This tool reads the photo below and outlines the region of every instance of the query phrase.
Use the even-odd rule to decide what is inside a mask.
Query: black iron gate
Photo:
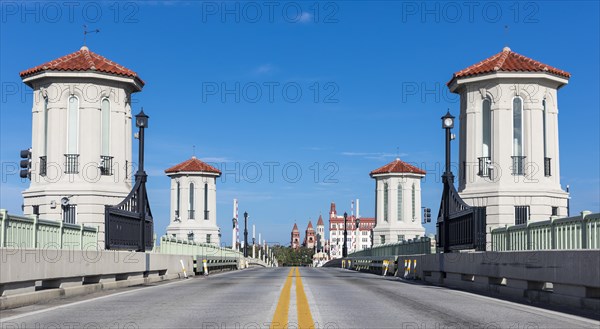
[[[486,207],[474,207],[470,206],[464,202],[452,184],[450,183],[445,185],[437,221],[438,240],[437,245],[442,248],[445,246],[446,237],[445,232],[448,232],[448,246],[449,250],[457,250],[474,249],[480,251],[484,251],[486,246]],[[448,206],[448,218],[447,222],[449,226],[447,231],[444,226],[446,222],[444,219],[445,207],[446,203]],[[444,199],[449,196],[448,202]]]
[[[153,238],[153,219],[147,196],[144,189],[141,188],[142,182],[138,180],[129,195],[120,204],[113,206],[105,205],[105,233],[106,249],[135,250],[141,250],[142,230],[140,225],[144,216],[145,226],[143,232],[144,248],[152,249],[154,243]],[[144,206],[145,211],[141,211],[141,206]],[[144,202],[140,202],[142,197]]]

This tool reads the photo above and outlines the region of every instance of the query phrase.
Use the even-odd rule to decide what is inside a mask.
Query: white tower
[[[458,190],[464,201],[473,206],[486,207],[488,232],[493,227],[518,224],[549,219],[551,215],[566,216],[568,194],[560,187],[557,90],[567,84],[570,74],[513,52],[507,46],[503,51],[483,61],[454,74],[448,85],[450,91],[460,95],[459,181]]]
[[[29,188],[23,192],[25,215],[33,214],[35,208],[39,209],[39,218],[100,227],[99,245],[104,246],[104,206],[117,204],[123,200],[131,190],[132,136],[131,94],[142,90],[144,83],[136,73],[97,54],[83,46],[79,51],[19,73],[23,82],[33,89],[31,156],[32,160],[31,181]]]
[[[421,190],[420,185],[421,179],[426,173],[420,169],[397,159],[392,162],[371,172],[370,176],[376,180],[376,223],[373,230],[374,246],[389,243],[393,243],[424,236],[425,230],[421,223]]]
[[[216,178],[222,175],[220,171],[196,158],[196,156],[164,171],[171,179],[171,208],[170,223],[167,229],[167,234],[178,239],[191,240],[197,242],[220,245],[219,229],[217,225],[216,206]]]

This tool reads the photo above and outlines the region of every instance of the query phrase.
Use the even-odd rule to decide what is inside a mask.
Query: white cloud
[[[274,67],[273,65],[269,64],[263,64],[258,67],[253,71],[254,73],[259,75],[266,74],[273,72],[275,68]]]
[[[302,12],[302,14],[298,17],[297,21],[303,23],[307,23],[311,21],[313,16],[311,13],[306,12]]]

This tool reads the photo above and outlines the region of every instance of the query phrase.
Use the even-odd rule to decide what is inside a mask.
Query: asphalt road
[[[1,312],[0,328],[243,328],[303,328],[313,324],[317,328],[402,328],[411,329],[474,328],[510,328],[517,329],[550,328],[600,328],[600,322],[562,313],[444,288],[403,282],[394,279],[334,268],[259,268],[218,274],[152,286],[140,287],[71,299],[63,299],[39,305]]]

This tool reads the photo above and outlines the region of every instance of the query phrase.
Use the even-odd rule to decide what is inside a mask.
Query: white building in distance
[[[132,134],[131,94],[142,90],[144,83],[136,73],[93,52],[84,46],[78,51],[24,71],[20,75],[24,83],[33,89],[31,161],[30,186],[23,193],[23,210],[25,215],[31,215],[38,208],[40,218],[99,227],[99,245],[104,246],[105,205],[115,205],[122,201],[131,190]]]
[[[558,127],[558,106],[557,91],[568,83],[571,74],[515,53],[506,46],[503,51],[481,62],[455,73],[448,83],[450,91],[460,95],[459,175],[458,192],[465,202],[472,206],[486,207],[488,240],[490,242],[489,231],[494,227],[546,220],[552,215],[567,216],[568,193],[561,188],[560,173]]]
[[[390,163],[371,172],[370,176],[376,180],[376,203],[375,226],[373,230],[373,246],[389,243],[395,243],[424,236],[425,230],[421,222],[421,180],[426,174],[423,170],[397,159]]]
[[[167,228],[167,235],[181,239],[204,243],[208,243],[216,245],[220,245],[220,231],[217,225],[216,202],[216,179],[222,174],[218,169],[194,157],[164,171],[171,179],[171,204],[170,223]]]

